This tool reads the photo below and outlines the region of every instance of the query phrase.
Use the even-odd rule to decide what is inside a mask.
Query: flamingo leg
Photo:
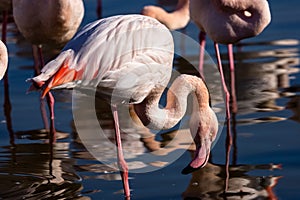
[[[42,99],[41,97],[40,102],[40,108],[42,119],[44,124],[44,128],[47,130],[49,130],[49,127],[47,113],[45,107],[45,99]]]
[[[11,112],[12,108],[9,93],[9,85],[8,74],[8,70],[6,70],[3,80],[4,82],[4,106],[3,104],[4,109],[4,113],[7,123],[7,129],[9,133],[10,137],[10,144],[14,147],[15,147],[14,136],[14,132],[12,126]],[[3,16],[2,25],[2,37],[1,39],[4,44],[6,44],[7,31],[8,15],[8,11],[3,11],[2,16]]]
[[[32,45],[33,56],[34,60],[34,64],[35,76],[40,74],[40,63],[39,59],[38,46],[36,45]]]
[[[200,49],[199,60],[199,70],[200,76],[204,81],[204,70],[203,72],[204,64],[204,56],[205,52],[206,38],[206,33],[202,31],[200,31],[199,36]]]
[[[6,37],[7,31],[8,15],[8,11],[3,11],[2,14],[3,18],[2,23],[2,39],[1,39],[4,44],[6,44]]]
[[[41,46],[36,45],[32,45],[33,54],[34,60],[34,65],[35,75],[39,75],[41,73],[40,68],[41,70],[40,64],[42,64],[41,60],[43,60],[42,55],[40,52],[42,51],[41,48]],[[40,101],[40,108],[42,119],[43,120],[44,128],[47,130],[49,130],[49,127],[47,113],[45,107],[45,100],[41,98]]]
[[[102,18],[102,0],[98,0],[97,3],[97,13],[98,19]]]
[[[120,172],[122,178],[123,186],[125,197],[130,197],[130,193],[128,177],[128,167],[126,162],[124,158],[122,147],[121,134],[120,136],[119,121],[118,116],[117,109],[116,105],[112,105],[113,114],[115,126],[115,137],[117,148],[117,153],[118,165]]]
[[[216,56],[217,56],[217,61],[220,74],[221,78],[222,85],[226,96],[226,100],[225,104],[226,104],[227,130],[226,147],[226,173],[225,188],[225,192],[227,192],[229,179],[229,166],[230,152],[232,143],[232,139],[230,127],[230,109],[229,105],[230,95],[227,88],[224,75],[222,66],[220,53],[218,45],[218,43],[214,43]]]
[[[48,92],[46,96],[46,99],[48,106],[50,114],[50,131],[49,129],[50,135],[50,140],[53,142],[55,142],[55,135],[56,133],[54,119],[54,105],[55,101],[53,96],[51,92]],[[33,45],[33,51],[35,63],[35,72],[36,74],[40,74],[40,68],[44,66],[45,64],[43,55],[42,50],[42,45]],[[49,127],[49,126],[47,118],[47,113],[45,109],[45,104],[44,99],[41,99],[40,102],[40,108],[43,121],[46,130],[47,129],[48,131]]]
[[[38,45],[37,48],[38,46],[38,55],[41,68],[44,67],[44,66],[45,65],[44,58],[42,50],[42,45]]]
[[[234,61],[233,50],[233,46],[232,44],[228,44],[227,46],[228,48],[228,52],[230,68],[231,80],[231,93],[232,107],[232,111],[233,113],[237,113],[237,102],[236,98],[235,83],[235,72]]]
[[[55,142],[55,135],[56,133],[54,121],[54,105],[55,101],[53,96],[51,92],[48,92],[46,96],[48,106],[50,113],[50,140],[53,142]]]

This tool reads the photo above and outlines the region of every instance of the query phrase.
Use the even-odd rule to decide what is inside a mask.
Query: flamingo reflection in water
[[[124,15],[111,17],[96,21],[85,26],[65,47],[56,59],[48,63],[42,70],[40,75],[31,79],[32,84],[31,89],[41,89],[44,98],[51,89],[73,87],[79,84],[80,87],[101,88],[101,92],[106,94],[111,90],[113,91],[112,102],[112,107],[115,126],[115,135],[117,147],[118,164],[122,178],[125,196],[129,198],[128,168],[123,156],[119,126],[117,107],[118,103],[126,103],[133,104],[135,112],[144,125],[150,128],[161,129],[168,129],[173,127],[181,120],[185,113],[187,105],[187,97],[190,93],[194,94],[193,109],[193,116],[190,121],[190,129],[196,144],[196,155],[182,173],[188,173],[204,166],[208,161],[211,145],[216,136],[218,128],[218,122],[215,114],[210,105],[209,93],[203,80],[195,76],[187,75],[180,75],[174,81],[167,94],[167,103],[165,108],[159,108],[159,100],[171,77],[174,49],[173,39],[168,29],[156,20],[150,17],[139,15]]]
[[[281,164],[271,164],[249,165],[231,165],[229,169],[230,169],[231,178],[229,180],[229,190],[227,193],[223,193],[224,183],[222,180],[225,172],[225,166],[214,164],[210,162],[203,168],[193,173],[189,184],[186,189],[182,194],[183,199],[217,199],[223,199],[278,199],[274,190],[281,176],[276,176],[272,175],[262,176],[249,175],[253,171],[259,170],[266,173],[271,173],[265,171],[272,171],[281,169]]]

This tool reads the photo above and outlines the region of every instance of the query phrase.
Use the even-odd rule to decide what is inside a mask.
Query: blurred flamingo
[[[61,47],[65,45],[74,35],[78,29],[81,23],[84,13],[84,6],[82,0],[47,0],[42,2],[33,0],[13,0],[13,13],[14,19],[18,29],[25,38],[32,44],[33,44],[33,48],[37,48],[40,53],[43,44],[56,47]],[[42,67],[44,62],[42,57],[39,57]],[[39,74],[40,69],[36,69]],[[37,58],[39,56],[33,55]],[[34,53],[36,52],[34,49]]]
[[[173,39],[168,29],[156,20],[150,17],[139,15],[125,15],[101,19],[85,26],[65,47],[55,60],[48,63],[42,70],[40,75],[30,79],[32,83],[31,89],[41,89],[43,98],[51,89],[75,86],[81,82],[80,87],[97,87],[100,92],[105,94],[109,91],[113,91],[113,97],[118,97],[117,99],[111,98],[115,128],[115,136],[117,148],[118,164],[122,178],[125,196],[129,198],[128,168],[123,156],[122,149],[117,108],[118,103],[126,103],[133,104],[135,112],[145,126],[150,128],[161,129],[168,129],[173,127],[181,120],[185,113],[187,105],[187,96],[192,92],[195,96],[193,103],[194,109],[190,122],[190,129],[196,145],[196,155],[182,173],[188,173],[202,167],[207,163],[212,142],[216,136],[218,128],[217,118],[210,106],[208,90],[203,80],[195,76],[187,75],[180,75],[174,81],[167,94],[167,103],[165,108],[159,108],[159,100],[171,77],[174,49]]]
[[[30,0],[13,0],[13,14],[15,22],[19,30],[22,34],[33,46],[33,52],[35,60],[35,72],[37,76],[40,72],[39,62],[42,67],[44,66],[44,61],[42,53],[42,46],[44,44],[56,47],[65,45],[74,35],[80,26],[84,13],[84,6],[82,0],[48,0],[44,1]],[[50,110],[51,123],[50,128],[51,135],[54,135],[55,131],[54,124],[54,111]],[[46,128],[48,127],[43,103],[41,100],[41,108],[44,124]],[[52,94],[48,92],[47,99],[49,108],[54,108],[50,104],[53,98]]]
[[[0,80],[2,79],[6,71],[8,63],[8,56],[7,49],[4,43],[0,40]]]

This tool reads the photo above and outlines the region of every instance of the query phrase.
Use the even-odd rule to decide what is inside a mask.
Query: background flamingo
[[[40,67],[38,63],[42,66],[44,66],[44,60],[42,54],[42,45],[49,45],[55,47],[61,47],[73,37],[80,25],[84,14],[84,6],[82,0],[47,0],[42,2],[34,0],[13,0],[13,14],[15,22],[19,30],[22,34],[33,46],[33,52],[35,60],[35,71],[36,75],[40,73]],[[47,97],[48,105],[50,109],[50,130],[52,136],[55,132],[54,123],[54,114],[52,102],[53,102],[53,97],[51,93],[47,93]],[[46,128],[48,127],[44,109],[43,102],[41,102],[43,120]]]
[[[0,40],[0,80],[2,79],[6,71],[8,63],[8,56],[7,49],[4,43]]]
[[[209,94],[207,88],[202,79],[188,75],[181,75],[174,81],[167,94],[167,104],[165,108],[159,108],[159,100],[171,76],[174,48],[173,39],[168,29],[156,20],[152,18],[140,15],[125,15],[111,17],[96,21],[85,26],[65,47],[59,56],[44,67],[40,75],[30,79],[36,89],[42,88],[42,98],[53,88],[60,87],[68,87],[71,83],[82,81],[82,86],[99,87],[103,93],[112,89],[120,101],[133,104],[136,113],[142,122],[149,127],[159,129],[168,129],[173,127],[181,120],[185,113],[187,105],[187,96],[191,93],[195,94],[194,103],[194,112],[190,122],[190,129],[196,144],[196,153],[194,158],[182,173],[188,173],[207,164],[210,151],[210,147],[217,134],[218,124],[216,116],[209,104]],[[117,146],[118,162],[123,182],[125,195],[130,197],[128,178],[128,168],[123,156],[121,142],[117,109],[118,102],[113,101],[112,106],[115,125],[115,135]]]
[[[242,39],[252,37],[257,35],[263,31],[265,27],[269,24],[271,19],[270,12],[267,1],[265,0],[246,1],[230,0],[179,0],[175,11],[171,13],[167,13],[159,7],[153,6],[145,6],[142,12],[143,14],[148,15],[157,19],[166,25],[168,28],[173,29],[173,27],[179,28],[183,28],[186,23],[183,23],[184,26],[177,26],[179,22],[186,21],[187,19],[186,13],[190,12],[191,18],[200,29],[201,31],[199,38],[201,47],[200,51],[199,68],[201,75],[203,70],[204,51],[205,45],[205,35],[207,34],[215,43],[215,47],[218,65],[220,71],[227,102],[226,107],[228,120],[230,118],[229,107],[229,93],[226,86],[223,73],[219,51],[218,43],[224,44],[228,44],[228,49],[230,65],[230,68],[232,72],[232,78],[234,78],[234,60],[233,56],[232,43],[235,43]],[[234,79],[232,79],[232,90],[233,100],[235,103]],[[237,111],[235,107],[233,111]]]
[[[228,182],[229,174],[229,157],[230,147],[232,143],[232,139],[230,131],[230,107],[229,103],[230,99],[230,95],[225,82],[225,78],[223,72],[222,63],[218,43],[227,44],[230,69],[231,73],[231,83],[232,105],[232,109],[235,114],[237,112],[235,88],[234,69],[234,61],[232,44],[237,42],[242,39],[255,36],[262,32],[266,26],[270,23],[271,17],[267,0],[242,1],[236,0],[183,0],[178,2],[178,7],[186,10],[189,9],[191,18],[200,29],[201,31],[199,35],[200,48],[199,65],[200,76],[203,77],[204,52],[206,40],[206,33],[214,42],[215,51],[217,59],[217,62],[220,73],[222,83],[226,97],[227,134],[227,151],[226,156],[227,174],[227,178],[226,182]],[[186,18],[186,16],[181,13],[185,13],[181,11],[177,15],[173,15],[172,18],[167,18],[172,14],[164,15],[166,14],[160,16],[165,18],[162,20],[152,13],[150,16],[154,16],[169,27],[173,27],[169,24]],[[159,11],[158,15],[163,12]],[[181,5],[185,3],[185,7]],[[227,191],[227,183],[225,189]],[[176,13],[177,9],[173,12]]]

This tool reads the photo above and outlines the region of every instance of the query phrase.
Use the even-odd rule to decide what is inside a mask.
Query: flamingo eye
[[[213,133],[211,131],[209,135],[211,141],[212,141],[213,135]]]
[[[244,11],[244,16],[247,17],[251,17],[252,15],[252,13],[247,10]]]

